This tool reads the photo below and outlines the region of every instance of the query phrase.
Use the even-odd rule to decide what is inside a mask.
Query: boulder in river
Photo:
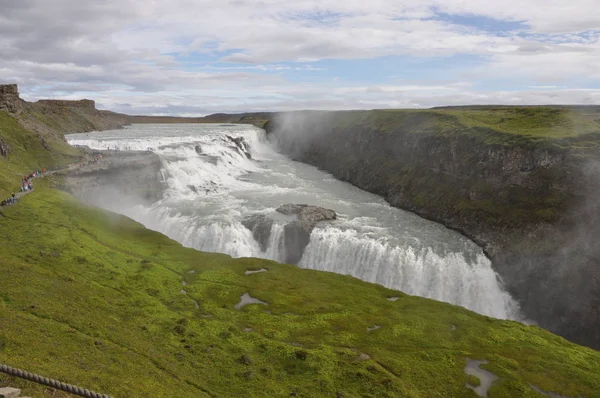
[[[296,215],[296,219],[287,223],[284,227],[283,243],[285,250],[285,257],[283,261],[292,264],[297,264],[302,257],[304,251],[310,240],[310,236],[318,221],[332,220],[336,219],[336,215],[335,211],[315,206],[300,204],[285,204],[275,210],[283,215]],[[259,244],[263,252],[266,251],[270,237],[274,220],[268,216],[263,214],[253,214],[243,218],[242,223],[245,227],[251,231],[254,238]]]
[[[244,218],[241,223],[252,232],[253,238],[258,242],[260,246],[262,251],[266,250],[270,236],[271,231],[274,220],[268,217],[263,214],[254,214]]]
[[[279,213],[287,215],[296,215],[298,219],[285,225],[284,230],[285,263],[297,264],[302,257],[304,251],[310,240],[310,235],[318,221],[332,220],[336,219],[336,215],[335,211],[315,206],[299,204],[285,204],[276,209]]]

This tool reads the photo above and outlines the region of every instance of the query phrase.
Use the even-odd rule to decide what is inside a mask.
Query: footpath
[[[92,159],[71,164],[66,167],[49,171],[45,168],[40,170],[35,171],[24,177],[21,182],[21,187],[20,191],[14,193],[9,197],[0,202],[0,207],[10,206],[16,204],[21,197],[34,191],[32,181],[37,178],[41,178],[63,171],[76,169],[85,165],[96,163],[103,158],[101,155],[97,155]],[[2,398],[1,394],[0,398]]]

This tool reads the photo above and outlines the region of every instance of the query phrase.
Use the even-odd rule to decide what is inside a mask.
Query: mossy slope
[[[530,385],[568,396],[600,397],[600,353],[576,345],[536,327],[488,318],[455,306],[403,294],[347,276],[309,270],[258,259],[242,259],[191,250],[124,217],[85,206],[52,187],[57,183],[51,178],[36,181],[36,191],[24,197],[18,205],[2,209],[0,223],[0,362],[120,397],[278,396],[411,397],[473,397],[475,393],[464,386],[468,379],[463,370],[467,358],[489,360],[486,368],[501,377],[489,392],[490,397],[541,397]],[[18,176],[34,165],[34,137],[28,138],[19,156],[0,163],[5,184],[18,184]],[[42,387],[1,375],[0,383],[23,387],[26,393],[35,397],[54,394]],[[245,292],[269,305],[252,304],[238,311],[234,307]],[[58,164],[69,158],[58,153],[49,161]],[[269,271],[246,276],[245,270],[262,268]],[[3,126],[2,138],[15,142],[21,135],[5,135]]]
[[[20,179],[23,175],[42,168],[61,167],[73,162],[79,157],[80,152],[66,143],[62,138],[48,134],[40,134],[24,128],[16,119],[5,112],[0,111],[0,139],[10,146],[10,152],[7,157],[0,156],[0,196],[3,200],[11,191],[19,188]],[[43,142],[45,142],[47,148],[45,148]]]
[[[489,359],[489,369],[501,377],[489,396],[538,396],[528,384],[569,396],[599,396],[600,353],[575,345],[538,328],[507,321],[494,320],[451,305],[410,296],[345,276],[308,270],[257,259],[232,259],[225,255],[202,253],[187,248],[126,218],[81,205],[61,192],[42,186],[18,205],[5,210],[0,231],[1,251],[0,362],[122,397],[147,396],[286,396],[295,391],[301,396],[334,396],[338,391],[348,396],[473,396],[465,387],[464,358]],[[237,312],[234,306],[246,292],[270,305],[250,305]],[[246,269],[269,268],[268,272],[245,275]],[[187,295],[181,293],[183,279],[187,284]],[[31,387],[31,394],[39,394],[42,389]],[[370,359],[358,359],[361,353],[369,354]],[[395,303],[386,299],[392,296],[400,297]],[[376,324],[381,329],[367,331]]]

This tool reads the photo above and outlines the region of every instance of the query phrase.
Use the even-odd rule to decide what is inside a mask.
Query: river
[[[235,257],[260,257],[284,262],[283,227],[290,220],[274,210],[281,205],[289,203],[314,205],[334,210],[337,214],[337,220],[320,222],[314,230],[298,264],[301,267],[352,275],[366,281],[376,283],[411,294],[459,305],[488,316],[505,319],[519,319],[518,305],[503,288],[500,281],[480,247],[462,235],[441,225],[388,205],[382,198],[359,189],[311,166],[293,161],[278,152],[274,144],[268,142],[264,130],[246,125],[190,124],[139,124],[117,130],[68,135],[66,140],[73,145],[83,145],[95,150],[114,149],[122,151],[150,150],[160,157],[161,170],[156,177],[164,183],[162,198],[152,203],[144,203],[133,198],[110,200],[92,195],[84,198],[96,205],[127,216],[190,247],[200,250],[225,253]],[[275,219],[264,246],[255,240],[251,231],[242,224],[243,220],[256,213]],[[110,197],[110,184],[103,189]]]

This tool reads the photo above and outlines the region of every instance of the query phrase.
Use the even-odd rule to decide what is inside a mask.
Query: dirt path
[[[73,170],[98,161],[102,159],[96,159],[95,161],[79,162],[71,164],[65,167],[50,171],[47,171],[38,176],[31,178],[33,190],[15,192],[15,197],[18,199],[30,193],[35,191],[35,187],[33,187],[33,180],[40,178],[44,178],[59,172],[67,170]],[[17,203],[12,204],[7,204],[3,206],[0,206],[1,207],[11,206]]]

